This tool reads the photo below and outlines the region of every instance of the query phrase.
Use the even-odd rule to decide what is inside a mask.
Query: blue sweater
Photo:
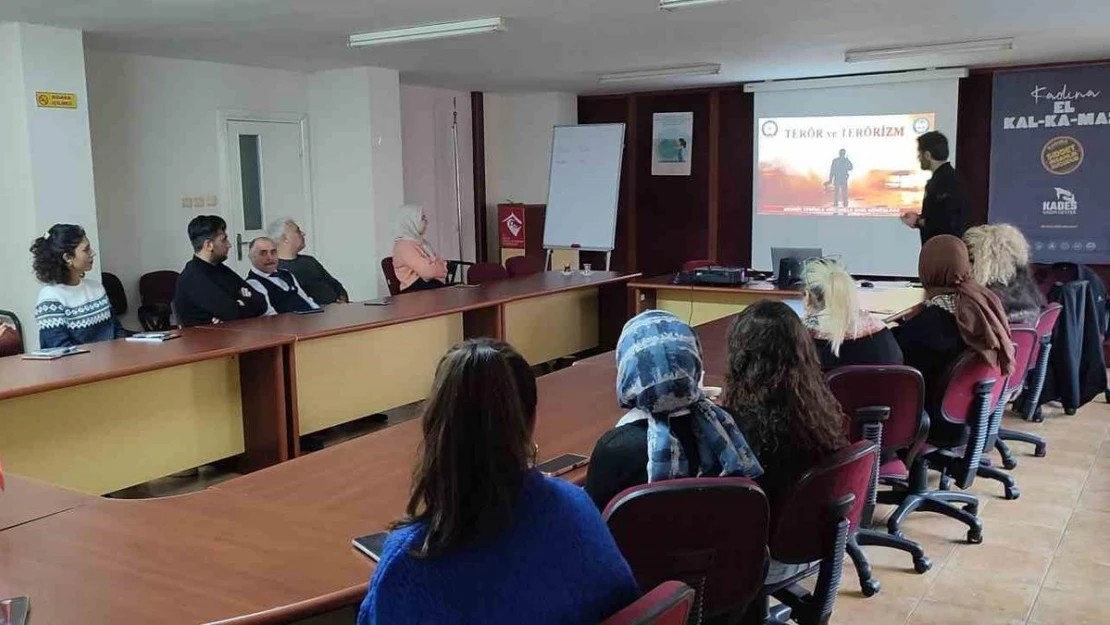
[[[430,624],[468,624],[595,625],[637,599],[639,595],[634,578],[595,506],[583,490],[562,480],[547,478],[534,471],[526,475],[511,526],[491,543],[426,559],[411,558],[407,551],[423,540],[427,525],[419,524],[399,528],[390,534],[360,611],[357,625]]]
[[[39,330],[40,348],[74,346],[122,338],[124,334],[120,325],[114,317],[105,291],[101,284],[93,280],[85,279],[75,286],[56,284],[44,286],[40,291],[35,310],[35,315]]]

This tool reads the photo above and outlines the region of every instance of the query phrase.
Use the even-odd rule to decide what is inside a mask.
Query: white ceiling
[[[937,0],[743,0],[670,12],[659,11],[656,0],[0,0],[0,21],[20,21],[84,29],[90,48],[306,71],[366,65],[400,69],[404,82],[474,90],[558,90],[576,92],[620,91],[906,69],[933,66],[1012,64],[1110,58],[1110,3],[1105,0]],[[347,35],[385,28],[490,16],[504,16],[509,29],[505,33],[360,49],[346,48]],[[1010,52],[846,65],[842,54],[851,48],[938,42],[1000,36],[1016,37],[1016,49]],[[722,63],[720,77],[653,80],[600,88],[596,73],[708,62]]]

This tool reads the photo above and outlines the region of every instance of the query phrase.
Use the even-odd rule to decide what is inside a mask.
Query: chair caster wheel
[[[1077,409],[1073,408],[1069,408],[1065,409],[1065,415],[1069,416],[1073,416],[1077,414]]]
[[[1003,458],[1002,467],[1006,470],[1011,470],[1015,469],[1018,465],[1017,459],[1007,459]]]
[[[951,486],[951,479],[947,476],[941,476],[939,484],[939,489],[945,491],[950,490]]]
[[[1014,486],[1015,487],[1006,487],[1005,492],[1004,498],[1007,500],[1017,500],[1020,496],[1020,491],[1018,487]]]
[[[1045,446],[1037,446],[1034,451],[1034,457],[1042,458],[1046,456],[1047,450]]]
[[[881,585],[878,579],[869,579],[862,583],[861,584],[861,590],[864,597],[871,597],[879,593]]]
[[[969,544],[981,544],[983,541],[983,535],[981,529],[973,529],[968,531],[966,538]]]
[[[927,557],[922,557],[914,560],[914,568],[915,572],[919,574],[923,574],[927,572],[931,569],[932,565],[931,560]]]

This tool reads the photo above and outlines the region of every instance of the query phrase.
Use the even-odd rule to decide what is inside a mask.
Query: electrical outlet
[[[192,198],[193,202],[193,208],[203,208],[205,205],[205,196],[196,196]]]
[[[206,199],[206,205],[209,207],[214,207],[218,205],[218,197],[215,195],[209,195]]]
[[[181,202],[181,208],[192,208],[193,206],[192,197],[182,197]]]

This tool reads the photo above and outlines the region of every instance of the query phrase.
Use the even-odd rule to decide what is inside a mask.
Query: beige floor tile
[[[1029,622],[1032,625],[1105,625],[1110,622],[1110,602],[1106,602],[1105,592],[1087,593],[1066,592],[1049,588],[1041,590]]]
[[[1075,432],[1069,431],[1065,433],[1050,432],[1048,440],[1050,452],[1054,449],[1058,450],[1088,453],[1097,453],[1102,445],[1103,438],[1102,434],[1094,435],[1090,435],[1083,432]],[[1110,457],[1105,459],[1110,461]]]
[[[837,600],[831,620],[831,625],[860,625],[864,624],[887,625],[902,625],[918,603],[918,599],[895,596],[882,591],[880,594],[870,598],[854,597],[846,596],[842,593]]]
[[[931,570],[923,574],[916,573],[913,568],[913,559],[909,554],[898,550],[874,546],[864,546],[864,551],[872,568],[872,576],[881,582],[881,593],[901,597],[922,598],[956,547],[950,544],[942,544],[932,549],[923,545],[927,555],[933,563]],[[846,557],[843,575],[842,592],[860,595],[858,575],[850,559]]]
[[[1110,489],[1096,488],[1094,489],[1085,489],[1081,495],[1078,504],[1078,509],[1086,511],[1097,511],[1110,513]],[[1110,529],[1108,529],[1108,535],[1110,535]]]
[[[1063,528],[1051,528],[1043,526],[1010,521],[993,520],[988,523],[984,523],[984,543],[1011,548],[1017,550],[1047,555],[1051,556],[1056,550],[1063,532]]]
[[[1071,535],[1082,534],[1095,537],[1100,537],[1104,539],[1110,539],[1110,513],[1098,511],[1084,510],[1076,510],[1073,515],[1066,529],[1066,534]]]
[[[925,596],[925,600],[976,610],[982,614],[986,614],[1013,619],[1024,619],[1037,596],[1040,583],[1028,584],[1005,584],[997,582],[989,577],[982,577],[974,575],[961,575],[948,577],[944,570]]]
[[[1064,537],[1056,554],[1059,557],[1096,562],[1106,565],[1110,565],[1110,542],[1105,536],[1101,537],[1083,533],[1065,533]]]
[[[1022,496],[1017,500],[996,502],[982,509],[980,516],[988,530],[994,521],[1014,521],[1054,528],[1063,529],[1067,524],[1072,514],[1073,508],[1069,505],[1063,505],[1043,502],[1040,497],[1028,495],[1023,492]]]
[[[1033,456],[1033,446],[1022,443],[1014,443],[1009,446],[1019,463],[1017,470],[1026,473],[1036,473],[1041,466],[1061,466],[1087,469],[1091,468],[1097,456],[1091,452],[1081,452],[1057,450],[1052,448],[1050,442],[1045,457],[1039,458]]]
[[[929,601],[922,601],[907,620],[905,625],[1024,625],[1025,621],[1024,614],[1020,617],[994,613],[981,610],[953,605],[947,602]],[[885,625],[885,620],[872,621],[877,624],[881,623]],[[865,621],[858,621],[862,625]]]
[[[1039,553],[1022,550],[1008,546],[985,543],[977,546],[957,549],[945,565],[937,580],[949,581],[957,583],[961,580],[988,580],[993,583],[1023,586],[1029,585],[1040,586],[1052,560],[1051,553]]]
[[[1080,559],[1059,555],[1053,560],[1044,583],[1044,587],[1066,592],[1071,592],[1081,594],[1093,594],[1104,592],[1104,581],[1110,579],[1110,564],[1102,564],[1085,559]]]

